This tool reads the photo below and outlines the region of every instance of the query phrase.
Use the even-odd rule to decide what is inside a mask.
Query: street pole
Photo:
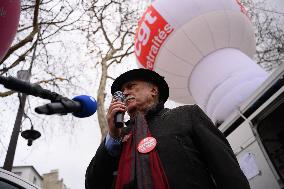
[[[5,160],[4,164],[3,169],[10,171],[12,170],[14,158],[15,153],[17,144],[18,138],[20,131],[22,119],[24,113],[24,109],[27,95],[23,94],[20,98],[20,103],[19,105],[17,114],[12,133]]]
[[[27,95],[25,94],[21,94],[23,95],[19,95],[20,101],[16,118],[14,125],[14,126],[10,140],[6,156],[3,168],[4,169],[8,171],[10,171],[12,170],[15,153],[17,144],[18,138],[20,131],[22,120],[22,118],[24,114],[24,109],[26,101]],[[26,70],[21,70],[17,73],[17,77],[22,80],[29,81],[30,77],[30,72]]]

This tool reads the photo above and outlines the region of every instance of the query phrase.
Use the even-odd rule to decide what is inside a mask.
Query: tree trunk
[[[97,112],[99,124],[101,131],[102,136],[101,140],[103,140],[107,134],[108,130],[108,126],[106,118],[106,112],[104,107],[105,101],[105,89],[107,78],[107,65],[106,60],[103,60],[101,63],[101,77],[98,91],[97,100],[98,104],[98,108]]]

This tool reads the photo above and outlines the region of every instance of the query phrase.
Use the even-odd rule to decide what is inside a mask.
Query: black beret
[[[167,83],[163,77],[154,71],[147,69],[139,68],[141,69],[134,69],[126,72],[122,74],[118,77],[116,78],[111,87],[111,92],[113,95],[116,91],[120,91],[123,85],[128,82],[130,81],[137,80],[141,80],[152,83],[153,84],[157,86],[159,90],[159,100],[162,102],[166,102],[169,96],[169,88]]]

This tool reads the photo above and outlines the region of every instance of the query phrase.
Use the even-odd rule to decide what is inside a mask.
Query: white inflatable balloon
[[[148,8],[141,19],[138,28],[135,39],[135,53],[140,66],[146,68],[153,70],[164,76],[170,87],[170,98],[175,101],[182,103],[197,103],[207,114],[214,121],[222,121],[243,101],[267,78],[267,73],[251,60],[255,52],[255,43],[254,32],[250,21],[246,15],[245,9],[240,5],[239,1],[232,0],[155,0]]]

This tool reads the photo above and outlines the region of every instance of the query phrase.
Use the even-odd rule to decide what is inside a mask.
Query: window
[[[284,108],[284,103],[282,103],[270,113],[261,120],[259,121],[257,129],[259,135],[263,145],[271,161],[279,175],[282,181],[284,181],[284,126],[284,120],[283,116]]]
[[[33,184],[36,184],[37,180],[35,176],[33,179]]]
[[[0,188],[3,189],[20,189],[22,188],[9,184],[11,183],[8,183],[4,180],[0,180]]]

